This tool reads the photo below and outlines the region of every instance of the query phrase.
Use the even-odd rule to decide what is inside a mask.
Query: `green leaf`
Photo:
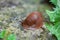
[[[48,30],[53,34],[56,35],[57,39],[60,40],[60,22],[57,22],[54,26],[50,24],[46,24],[48,23],[44,24],[46,25]]]
[[[55,5],[57,5],[57,0],[50,0],[50,2],[51,2]]]
[[[49,15],[50,19],[51,20],[49,21],[54,23],[54,25],[49,24],[45,24],[47,28],[52,34],[56,35],[57,39],[60,40],[60,1],[58,0],[51,0],[52,3],[56,5],[56,9],[55,7],[54,11],[47,11],[45,12]]]
[[[10,34],[7,39],[8,40],[16,40],[16,36],[14,34]]]
[[[51,24],[45,23],[45,25],[49,31],[53,34],[55,33],[55,30],[53,25]]]
[[[50,19],[51,22],[55,22],[55,18],[56,14],[54,12],[56,11],[50,11],[46,10],[46,13],[49,15]]]
[[[60,40],[60,22],[57,22],[54,26],[56,30],[54,31],[56,31],[55,34],[58,39],[59,40]]]
[[[4,37],[6,30],[2,30],[2,32],[0,34],[0,38],[4,38]]]

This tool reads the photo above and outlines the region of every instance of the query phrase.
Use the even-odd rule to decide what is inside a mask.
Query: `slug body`
[[[26,29],[32,28],[33,29],[38,29],[42,27],[43,23],[43,19],[42,14],[36,11],[34,12],[33,12],[27,16],[27,17],[22,23],[23,28]]]

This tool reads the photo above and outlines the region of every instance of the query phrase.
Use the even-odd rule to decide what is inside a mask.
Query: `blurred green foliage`
[[[14,34],[10,34],[7,39],[8,40],[16,40],[16,36]]]
[[[6,35],[7,38],[5,38],[6,30],[4,30],[0,32],[0,38],[3,38],[5,40],[16,40],[16,36],[14,34]]]
[[[0,32],[0,38],[4,38],[4,37],[6,30],[2,30],[4,31]]]
[[[49,10],[46,11],[50,18],[50,22],[54,23],[54,25],[46,23],[47,24],[45,24],[50,32],[56,36],[58,40],[60,40],[60,8],[58,4],[58,0],[51,0],[52,3],[56,4],[56,8],[54,8],[54,11],[47,11]],[[60,2],[59,1],[59,3],[60,3]]]
[[[57,5],[57,0],[50,0],[50,2],[51,2],[55,5]]]

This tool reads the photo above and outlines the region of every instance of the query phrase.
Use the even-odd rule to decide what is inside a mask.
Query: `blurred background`
[[[40,29],[42,28],[35,30],[23,30],[22,26],[20,25],[20,21],[24,20],[27,16],[28,14],[34,11],[37,11],[42,12],[42,13],[45,18],[45,20],[49,20],[49,18],[45,11],[48,10],[53,10],[54,4],[53,6],[50,2],[49,4],[49,0],[0,0],[0,32],[3,32],[1,31],[6,30],[6,33],[3,34],[6,35],[2,38],[0,38],[0,40],[6,40],[9,33],[10,34],[15,34],[16,35],[14,39],[9,38],[11,39],[9,40],[15,40],[13,39],[18,40],[57,40],[55,36],[53,36],[46,28],[44,24],[43,27],[45,29]],[[13,37],[12,35],[11,37]],[[1,36],[0,35],[0,37],[1,37]]]

